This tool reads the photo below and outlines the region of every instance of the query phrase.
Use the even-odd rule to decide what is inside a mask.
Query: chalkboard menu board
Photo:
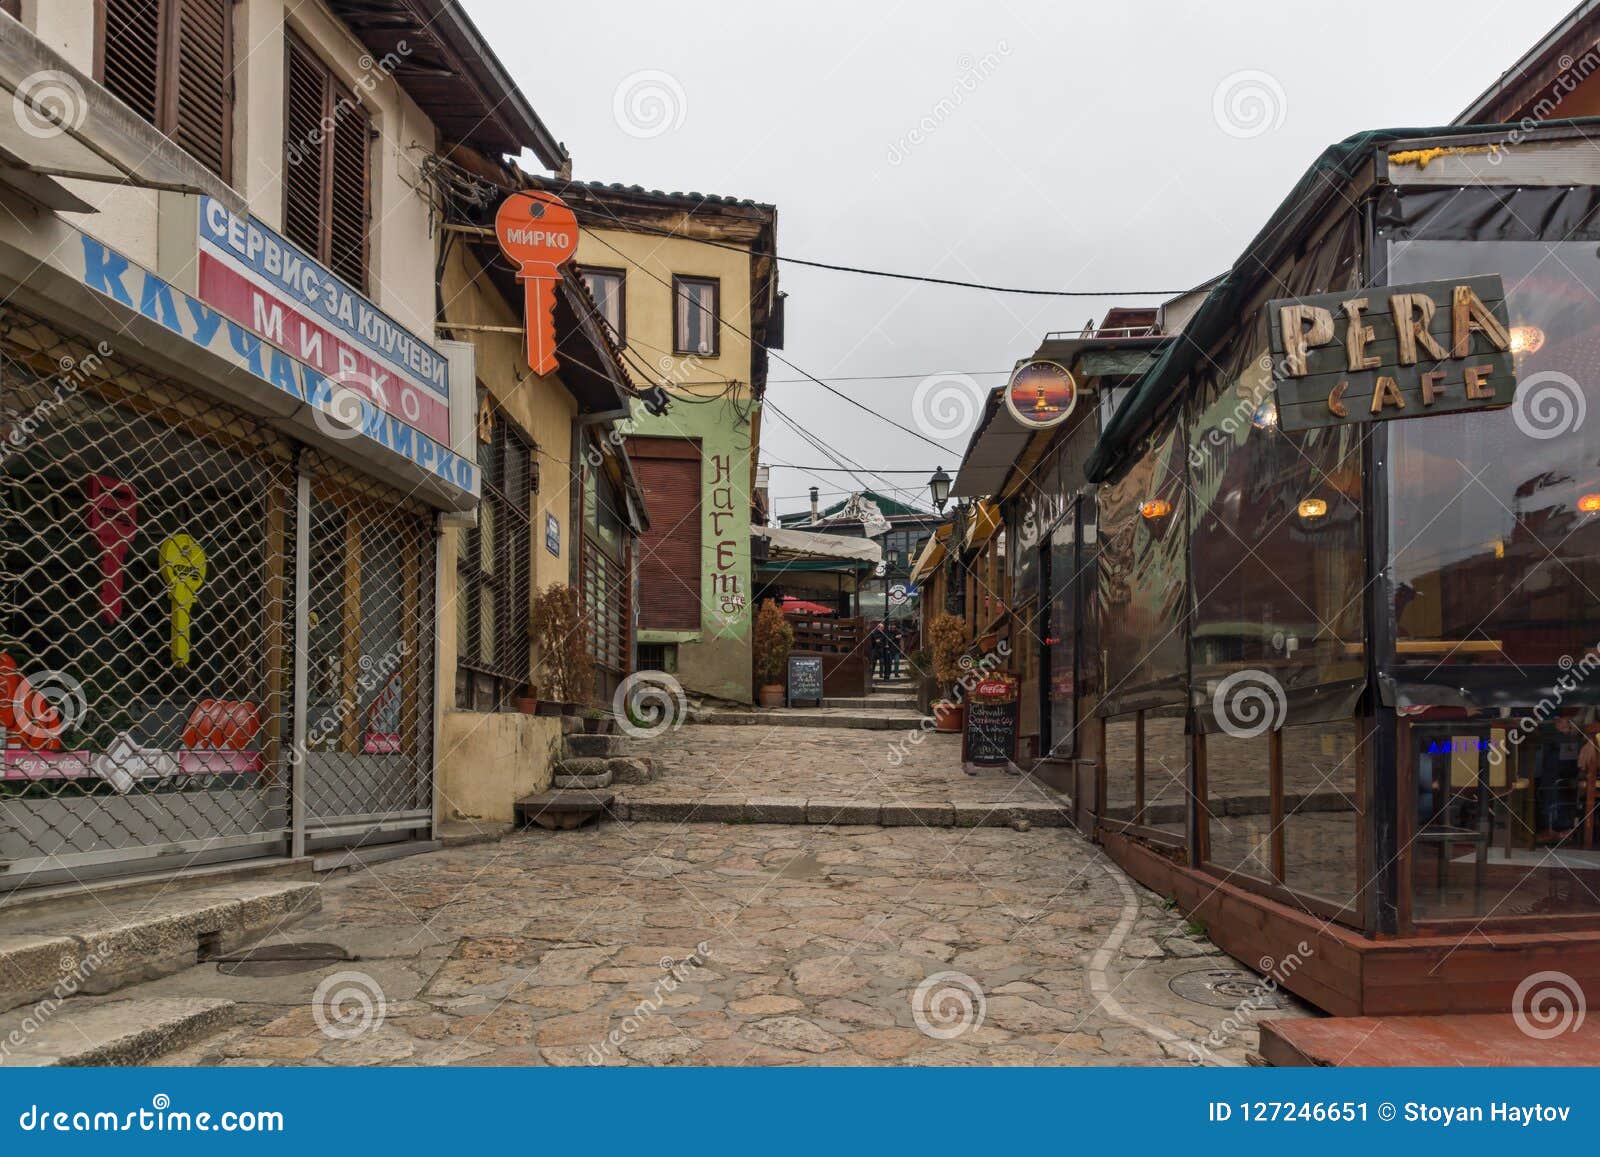
[[[1019,681],[1015,676],[1001,672],[993,672],[984,676],[969,693],[966,702],[966,718],[963,739],[963,762],[981,766],[1005,766],[1016,758],[1018,732]]]
[[[791,656],[788,660],[787,700],[790,705],[800,702],[820,702],[823,697],[823,658],[819,656]]]

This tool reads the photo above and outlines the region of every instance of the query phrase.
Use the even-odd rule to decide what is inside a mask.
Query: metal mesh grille
[[[307,455],[311,484],[308,568],[307,688],[305,808],[311,833],[405,825],[408,817],[426,816],[430,808],[431,697],[435,543],[426,509],[339,467]]]
[[[288,824],[285,743],[289,733],[289,613],[292,606],[293,456],[288,442],[235,410],[190,396],[123,362],[109,346],[89,347],[9,308],[0,315],[0,549],[0,724],[6,728],[0,833],[0,888],[33,871],[72,870],[159,851],[204,851],[280,836]]]

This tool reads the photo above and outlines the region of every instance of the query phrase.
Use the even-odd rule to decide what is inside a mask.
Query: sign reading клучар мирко
[[[1279,427],[1287,432],[1336,425],[1505,407],[1513,401],[1515,383],[1507,310],[1500,276],[1489,275],[1270,301],[1267,306]]]

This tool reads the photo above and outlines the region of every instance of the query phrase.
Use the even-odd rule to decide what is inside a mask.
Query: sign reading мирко
[[[1501,408],[1511,404],[1516,386],[1503,286],[1497,274],[1270,301],[1267,306],[1279,428],[1289,431],[1372,421]]]

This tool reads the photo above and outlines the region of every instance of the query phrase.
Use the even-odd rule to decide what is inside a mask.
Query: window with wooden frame
[[[0,0],[0,12],[3,12],[19,20],[21,19],[21,0]]]
[[[287,38],[285,101],[284,195],[284,233],[356,290],[366,292],[370,211],[370,155],[371,119],[356,97],[309,48],[292,35]]]
[[[610,328],[615,339],[620,346],[626,344],[625,271],[621,269],[585,267],[581,270],[581,275],[598,308],[600,315]]]
[[[224,181],[231,181],[234,89],[233,0],[96,0],[95,76],[109,91]]]
[[[716,279],[673,275],[674,309],[674,353],[715,358],[719,354],[720,282]]]
[[[531,597],[531,477],[532,443],[501,414],[495,413],[480,436],[479,463],[482,474],[482,494],[477,527],[462,532],[458,541],[456,612],[457,638],[456,707],[481,711],[508,710],[529,680],[529,620]]]

